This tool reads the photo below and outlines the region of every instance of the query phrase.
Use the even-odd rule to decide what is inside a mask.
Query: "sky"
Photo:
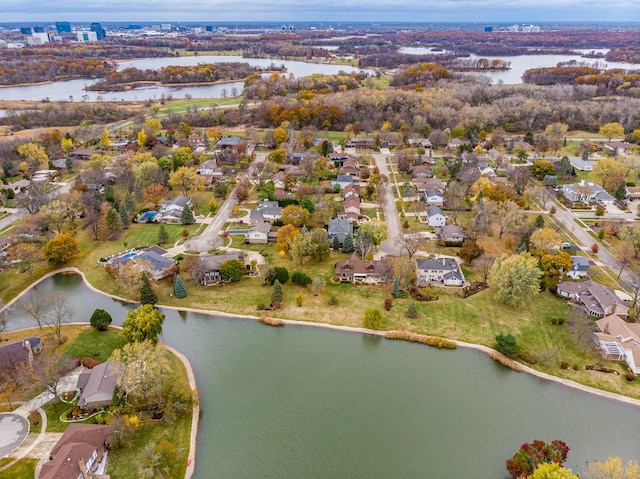
[[[519,23],[550,22],[640,22],[640,11],[637,0],[512,0],[508,1],[492,0],[250,0],[31,0],[1,0],[0,22],[51,22],[60,21],[83,22],[99,21],[106,22],[150,22],[161,21],[170,23],[187,22],[297,21],[338,22],[477,22],[482,23],[515,21]]]

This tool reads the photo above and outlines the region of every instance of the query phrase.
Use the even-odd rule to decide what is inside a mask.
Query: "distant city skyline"
[[[509,1],[491,0],[440,0],[436,2],[426,2],[420,0],[311,0],[304,2],[297,0],[273,0],[267,3],[261,0],[228,0],[224,2],[205,0],[182,0],[178,2],[166,0],[138,0],[134,2],[122,0],[50,0],[46,2],[31,0],[4,0],[0,16],[0,23],[17,22],[33,22],[52,23],[56,21],[89,22],[159,22],[168,23],[191,22],[296,22],[317,22],[338,23],[361,22],[475,22],[479,23],[512,22],[524,23],[543,22],[640,22],[640,14],[636,1],[614,0],[607,2],[592,0],[513,0]]]

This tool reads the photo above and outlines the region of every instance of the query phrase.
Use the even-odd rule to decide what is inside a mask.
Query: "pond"
[[[503,463],[525,442],[538,438],[544,440],[563,439],[571,448],[567,465],[579,473],[588,461],[603,460],[612,455],[640,461],[640,410],[508,370],[473,350],[444,351],[412,343],[387,340],[367,335],[289,325],[275,329],[253,321],[166,310],[163,340],[185,354],[192,363],[201,397],[202,415],[197,443],[196,468],[197,478],[274,477],[357,477],[370,478],[405,477],[501,479],[507,475]],[[87,320],[95,308],[107,309],[119,324],[132,307],[89,290],[77,275],[51,277],[36,287],[39,294],[66,293],[75,306],[75,321]],[[15,307],[11,315],[11,329],[33,325]]]

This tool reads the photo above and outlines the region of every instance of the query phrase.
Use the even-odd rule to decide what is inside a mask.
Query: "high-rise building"
[[[95,23],[91,23],[90,28],[91,31],[96,33],[97,39],[100,40],[104,39],[106,36],[106,32],[104,28],[102,27],[100,23],[94,22]]]
[[[20,30],[21,34],[26,35],[31,35],[32,33],[32,28],[30,27],[21,27]]]
[[[36,26],[33,28],[33,32],[38,33],[43,33],[45,32],[44,27],[40,26]]]
[[[59,34],[66,33],[71,33],[71,27],[69,22],[63,21],[65,22],[57,22],[55,23],[57,31]]]

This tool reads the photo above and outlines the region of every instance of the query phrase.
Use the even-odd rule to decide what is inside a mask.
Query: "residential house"
[[[430,140],[425,138],[410,138],[409,137],[408,142],[409,147],[413,147],[417,148],[421,147],[427,150],[432,148],[432,144]]]
[[[640,374],[640,324],[634,323],[628,323],[619,316],[615,314],[596,320],[596,325],[598,329],[594,334],[594,340],[605,359],[624,360],[635,375]]]
[[[448,257],[441,257],[428,259],[420,258],[416,260],[417,268],[417,279],[419,285],[426,285],[431,282],[439,282],[447,286],[462,286],[464,283],[464,276],[458,264],[454,258]]]
[[[220,283],[222,280],[220,273],[220,268],[224,262],[232,260],[237,260],[244,264],[245,264],[245,259],[243,251],[230,251],[230,252],[218,255],[200,255],[198,259],[199,267],[202,267],[204,272],[202,282],[203,285],[208,285]]]
[[[13,189],[14,193],[17,194],[27,190],[31,185],[31,181],[24,179],[22,179],[12,183],[6,185],[2,185],[3,189],[5,186],[10,188]]]
[[[594,203],[594,202],[605,206],[614,204],[615,198],[609,194],[606,190],[599,185],[581,180],[580,183],[567,184],[562,186],[562,192],[564,197],[573,202]]]
[[[350,184],[359,184],[359,180],[355,176],[349,175],[339,175],[334,179],[332,179],[330,184],[332,188],[336,188],[337,185],[342,191],[345,187]]]
[[[443,182],[437,178],[433,177],[434,178],[418,177],[412,178],[412,183],[415,185],[419,192],[423,192],[429,189],[434,189],[444,193],[445,186]]]
[[[213,159],[209,159],[204,162],[200,165],[196,171],[197,174],[202,175],[214,175],[216,171],[217,166],[217,162]]]
[[[424,165],[416,165],[418,166],[413,166],[411,169],[412,177],[417,178],[429,178],[433,177],[433,174],[428,166]]]
[[[557,292],[559,295],[573,300],[579,304],[582,304],[586,312],[591,315],[600,318],[611,314],[615,314],[623,317],[627,316],[629,308],[625,301],[620,299],[612,288],[607,287],[592,280],[582,282],[571,282],[565,281],[558,283]]]
[[[154,246],[142,250],[132,249],[118,253],[99,263],[105,266],[110,265],[117,268],[124,264],[131,262],[138,270],[143,271],[148,274],[148,276],[157,281],[174,274],[176,262],[167,256],[169,252],[158,246]]]
[[[355,196],[350,196],[344,199],[344,212],[349,213],[360,214],[360,199]]]
[[[282,217],[282,210],[277,201],[262,200],[250,213],[250,222],[253,226],[258,223],[265,222],[272,223]]]
[[[106,449],[107,441],[113,430],[112,426],[93,424],[70,424],[50,453],[50,460],[43,465],[38,476],[39,479],[89,479],[93,477],[104,477],[106,470]]]
[[[357,138],[357,137],[349,140],[345,145],[346,148],[375,149],[376,144],[374,138],[367,137]]]
[[[328,226],[328,236],[332,245],[333,241],[336,236],[341,245],[344,243],[346,237],[350,234],[353,238],[353,227],[352,223],[345,219],[330,219]]]
[[[354,196],[359,198],[360,194],[360,188],[358,184],[352,183],[344,187],[343,194],[343,198],[346,198],[345,199],[349,197]]]
[[[182,195],[170,200],[162,200],[161,206],[159,211],[155,218],[155,222],[164,223],[180,223],[183,210],[188,205],[191,209],[192,205],[191,200],[187,197]]]
[[[224,137],[219,140],[215,145],[216,148],[219,149],[233,148],[234,147],[241,143],[242,143],[242,139],[240,137],[236,136],[232,136],[230,137]]]
[[[446,221],[446,216],[442,210],[438,207],[433,205],[427,206],[427,224],[432,227],[440,227],[445,225]]]
[[[89,148],[77,148],[69,152],[68,156],[75,160],[88,160],[94,155],[98,154],[102,154],[102,151]]]
[[[455,150],[459,148],[460,146],[465,145],[469,143],[467,140],[463,140],[456,138],[452,138],[448,143],[447,147],[451,150]]]
[[[82,371],[78,378],[77,387],[80,392],[80,396],[78,402],[78,407],[90,410],[96,409],[111,405],[112,400],[117,380],[123,375],[123,367],[121,363],[107,361],[98,365],[91,369],[86,369]]]
[[[444,206],[444,197],[442,192],[438,190],[432,188],[425,190],[424,194],[424,198],[428,206],[429,205],[434,205],[440,207]]]
[[[287,162],[290,164],[295,165],[299,165],[307,159],[307,155],[306,155],[302,153],[287,153]]]
[[[344,163],[344,162],[350,158],[352,158],[352,156],[347,154],[341,153],[332,153],[329,155],[329,159],[333,162],[335,167],[341,167]]]
[[[357,254],[353,254],[348,258],[336,263],[335,270],[338,277],[341,282],[365,283],[370,284],[380,284],[388,282],[393,275],[393,272],[390,261],[385,259],[379,260],[362,260]]]
[[[626,189],[626,199],[630,201],[632,201],[640,199],[640,187],[634,186],[635,187],[627,186]]]
[[[42,349],[42,341],[40,337],[30,337],[25,339],[0,346],[0,368],[4,370],[10,369],[16,366],[27,364],[33,361],[33,357],[34,353],[39,353]]]
[[[590,263],[588,259],[582,256],[571,256],[572,261],[572,265],[570,271],[566,272],[566,276],[570,277],[576,280],[587,277],[589,273]]]
[[[447,245],[458,245],[462,244],[467,235],[464,231],[463,228],[457,225],[446,225],[439,228],[436,228],[436,232],[439,236],[440,240]]]
[[[620,141],[613,142],[605,143],[604,148],[608,150],[613,154],[617,155],[620,154],[624,154],[628,152],[634,145],[628,142]]]
[[[267,244],[269,240],[269,233],[271,229],[271,223],[264,221],[253,224],[245,235],[245,242],[252,244]]]

